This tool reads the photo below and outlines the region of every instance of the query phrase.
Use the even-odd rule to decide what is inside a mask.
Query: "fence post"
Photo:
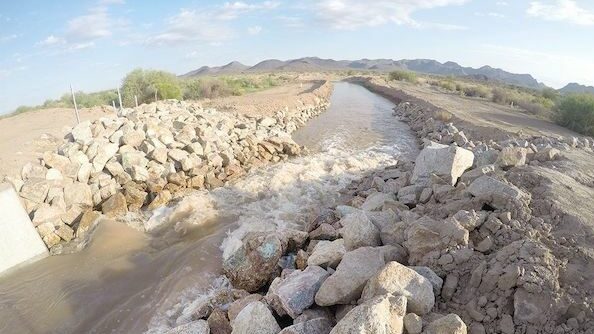
[[[112,100],[112,106],[114,110],[115,111],[116,111],[115,100]]]
[[[159,101],[158,100],[158,91],[159,90],[155,89],[155,102]]]
[[[134,96],[135,100],[135,104],[137,108],[138,106],[138,102],[137,95]]]
[[[122,99],[119,87],[118,86],[117,91],[118,95],[119,103],[120,110],[122,110],[123,106],[122,105]]]
[[[73,89],[72,84],[70,84],[70,88],[72,97],[75,110],[76,120],[77,118],[77,124],[80,124],[80,120],[79,113],[76,101],[75,96]]]

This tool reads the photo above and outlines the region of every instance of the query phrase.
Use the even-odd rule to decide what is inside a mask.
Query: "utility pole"
[[[72,97],[75,110],[76,120],[77,118],[77,124],[80,124],[80,120],[79,113],[75,97],[74,91],[72,85],[73,84],[70,84],[70,88]]]

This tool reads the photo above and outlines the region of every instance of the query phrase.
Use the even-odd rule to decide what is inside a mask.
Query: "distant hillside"
[[[343,70],[364,70],[386,72],[397,70],[408,70],[422,73],[449,76],[478,77],[524,87],[539,89],[545,87],[529,74],[516,74],[488,66],[484,66],[477,69],[469,67],[464,67],[454,62],[441,63],[435,60],[427,59],[402,60],[380,59],[342,60],[324,59],[313,57],[307,57],[284,61],[273,59],[263,61],[250,68],[236,61],[221,67],[209,67],[205,66],[182,76],[186,77],[208,75],[233,74],[244,72],[287,71],[303,72],[308,71]]]
[[[569,84],[562,88],[558,90],[559,92],[564,94],[573,93],[589,93],[594,94],[594,87],[590,86],[587,86],[576,83],[569,83]]]

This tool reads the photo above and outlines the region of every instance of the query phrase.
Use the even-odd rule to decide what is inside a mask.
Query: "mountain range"
[[[587,86],[576,83],[569,83],[569,84],[559,90],[559,92],[564,94],[579,93],[589,93],[594,94],[594,87],[590,86]]]
[[[407,60],[377,59],[343,60],[323,59],[315,57],[306,57],[285,61],[274,59],[265,60],[253,66],[248,66],[235,61],[223,66],[217,67],[204,66],[196,70],[187,73],[181,76],[186,77],[217,75],[227,75],[245,73],[281,71],[296,72],[339,70],[365,70],[383,72],[387,72],[395,70],[407,70],[422,73],[449,76],[469,77],[484,80],[491,80],[518,86],[536,89],[544,88],[545,85],[537,81],[532,75],[511,73],[501,69],[485,66],[479,68],[465,67],[450,61],[443,63],[429,59],[419,59]]]

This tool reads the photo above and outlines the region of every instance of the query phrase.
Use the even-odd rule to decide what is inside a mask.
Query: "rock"
[[[315,319],[322,318],[327,319],[331,324],[332,327],[335,322],[334,319],[334,311],[328,308],[324,308],[315,306],[315,307],[306,310],[298,317],[293,320],[293,324],[304,322]]]
[[[148,157],[153,160],[161,164],[165,164],[167,161],[167,152],[168,152],[166,148],[156,148],[148,154]]]
[[[406,333],[411,334],[420,334],[422,330],[422,319],[417,315],[413,313],[410,313],[405,315],[403,320],[404,326],[405,330],[406,328]]]
[[[329,209],[323,209],[319,215],[313,220],[306,222],[304,229],[308,233],[313,231],[323,224],[326,224],[331,225],[338,220],[333,210]]]
[[[166,334],[210,334],[210,330],[207,321],[203,320],[198,320],[190,323],[179,326],[172,329],[166,332]]]
[[[276,124],[277,123],[276,119],[269,117],[263,117],[258,121],[259,125],[266,127],[270,127]]]
[[[343,239],[338,239],[332,242],[328,241],[320,241],[314,248],[312,254],[308,257],[307,264],[311,266],[331,267],[335,268],[342,259],[346,251]]]
[[[279,277],[275,278],[270,287],[266,297],[268,304],[271,305],[278,315],[282,316],[286,314],[294,319],[311,306],[314,302],[314,297],[321,285],[329,275],[327,271],[317,266],[308,266],[304,271],[298,270],[293,271],[283,278]]]
[[[51,168],[47,171],[45,179],[48,180],[61,180],[63,179],[63,175],[62,174],[59,170],[54,168]]]
[[[331,225],[324,223],[325,224],[321,224],[318,228],[313,231],[309,233],[309,238],[313,240],[330,240],[330,241],[338,239],[340,236],[338,231]]]
[[[468,185],[478,178],[484,175],[490,175],[494,173],[495,171],[495,165],[483,165],[485,166],[478,167],[474,169],[466,171],[460,178],[460,182],[461,181]]]
[[[411,180],[411,184],[415,184],[428,185],[432,174],[434,174],[442,178],[451,185],[455,185],[458,179],[466,169],[470,168],[473,164],[474,158],[474,154],[470,151],[459,147],[442,145],[437,143],[432,142],[421,151],[416,160]]]
[[[88,210],[84,212],[76,229],[76,238],[84,238],[91,229],[97,224],[99,220],[102,216],[99,212]]]
[[[283,249],[281,241],[277,235],[264,233],[250,233],[243,240],[242,246],[227,258],[223,263],[223,270],[225,274],[230,280],[234,287],[246,290],[250,292],[256,291],[270,281],[273,275],[276,270],[278,261],[283,254]],[[253,269],[258,267],[258,271]]]
[[[91,129],[91,124],[88,120],[77,125],[72,129],[71,134],[74,141],[82,145],[88,145],[92,142],[93,138],[93,135]]]
[[[330,332],[332,334],[383,334],[402,333],[403,329],[403,318],[406,313],[406,298],[401,296],[383,295],[374,298],[354,308],[345,315]]]
[[[499,323],[500,330],[502,334],[514,334],[515,332],[515,328],[513,320],[511,316],[507,314],[501,315],[501,319]]]
[[[424,277],[415,271],[404,266],[397,262],[388,262],[382,269],[369,279],[363,291],[361,298],[363,301],[372,299],[374,297],[385,294],[392,294],[407,297],[407,307],[408,311],[420,315],[426,314],[430,312],[434,305],[435,301],[432,284]]]
[[[521,166],[526,164],[527,149],[518,147],[504,147],[501,151],[496,162],[497,165],[502,168]]]
[[[74,237],[74,230],[68,226],[64,224],[60,224],[60,226],[56,229],[54,233],[60,237],[63,240],[67,242],[71,241]]]
[[[56,245],[60,243],[61,239],[58,235],[54,233],[52,233],[45,235],[42,239],[48,248],[51,248]]]
[[[166,190],[164,190],[160,192],[157,195],[151,202],[148,206],[149,211],[150,210],[154,210],[161,207],[165,206],[170,202],[173,197],[170,191]]]
[[[298,323],[288,327],[284,328],[279,334],[328,334],[332,329],[332,323],[330,320],[323,318],[317,318]]]
[[[339,304],[347,304],[357,300],[360,296],[367,281],[370,278],[385,265],[384,254],[377,248],[367,247],[363,247],[346,253],[337,268],[335,273],[325,280],[315,297],[316,304],[322,306],[329,306]]]
[[[228,318],[225,311],[217,308],[210,315],[207,320],[210,331],[210,334],[229,334],[233,331]]]
[[[487,217],[486,213],[483,210],[479,213],[473,210],[469,211],[464,210],[460,210],[451,217],[466,229],[470,231],[473,231],[483,223]]]
[[[409,185],[411,186],[402,187],[398,192],[397,198],[399,202],[405,205],[416,205],[424,189],[424,187],[420,185]]]
[[[57,220],[64,213],[63,210],[57,207],[53,206],[43,203],[35,212],[32,221],[34,226],[37,226],[43,223]]]
[[[376,192],[369,195],[361,207],[362,210],[369,211],[374,211],[381,210],[385,202],[391,200],[395,199],[393,194],[389,194],[380,192]]]
[[[47,172],[46,168],[38,164],[28,163],[23,166],[23,167],[21,171],[21,178],[25,181],[29,179],[41,179],[45,178]]]
[[[24,183],[21,189],[20,196],[31,201],[35,203],[43,203],[47,197],[48,193],[50,187],[47,181],[43,179],[27,179]]]
[[[124,134],[121,138],[121,143],[124,145],[128,145],[132,147],[137,148],[142,144],[145,138],[145,133],[142,131],[137,131],[130,131]]]
[[[534,159],[541,162],[551,161],[555,160],[560,156],[560,152],[558,149],[552,148],[546,148],[539,151],[534,155]]]
[[[419,274],[427,279],[432,284],[433,288],[434,296],[438,296],[441,294],[441,290],[443,285],[443,279],[440,277],[432,270],[428,267],[422,266],[413,266],[409,268],[415,271]]]
[[[128,210],[133,212],[141,209],[148,195],[140,186],[134,183],[130,182],[124,186],[124,193],[126,202],[128,205]]]
[[[243,308],[253,302],[260,301],[262,301],[264,297],[262,295],[256,294],[250,294],[246,296],[235,301],[229,305],[228,312],[228,317],[232,322],[236,317],[243,309]]]
[[[513,185],[505,183],[489,176],[482,176],[471,183],[467,190],[471,194],[477,198],[488,203],[495,208],[500,209],[504,209],[509,201],[520,201],[529,199],[529,195],[528,195]]]
[[[347,215],[340,220],[340,224],[344,227],[340,231],[341,235],[343,236],[345,248],[348,250],[353,250],[360,247],[369,246],[377,246],[381,245],[380,232],[376,226],[371,222],[364,212],[358,211]]]
[[[451,299],[457,289],[459,277],[455,274],[448,274],[446,277],[441,293],[442,298],[447,301],[451,300]]]
[[[440,318],[430,323],[425,329],[424,333],[429,334],[466,334],[467,330],[466,326],[459,316],[455,314],[450,314]]]
[[[232,334],[252,334],[256,333],[267,334],[275,334],[280,333],[281,329],[270,311],[263,302],[252,302],[243,309],[232,322]]]
[[[94,166],[95,171],[102,171],[109,160],[113,158],[117,153],[119,148],[117,144],[107,143],[108,144],[103,144],[98,147],[97,153],[92,160],[93,168]]]
[[[102,204],[102,213],[106,216],[112,218],[124,216],[128,213],[128,210],[125,196],[121,193],[118,192],[107,200]]]
[[[409,226],[406,231],[406,240],[404,244],[409,253],[409,262],[414,264],[422,259],[429,252],[447,249],[451,247],[464,246],[468,245],[469,235],[468,230],[464,229],[460,224],[453,220],[447,220],[438,222],[429,217],[422,217]]]
[[[64,199],[67,206],[70,206],[79,204],[83,206],[91,207],[93,206],[93,202],[91,189],[89,185],[79,182],[75,182],[68,184],[64,187]]]

